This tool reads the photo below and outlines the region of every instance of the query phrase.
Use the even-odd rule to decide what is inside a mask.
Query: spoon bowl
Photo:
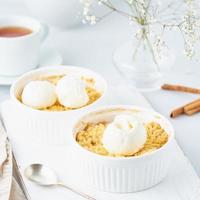
[[[32,164],[25,169],[24,174],[28,179],[32,181],[37,183],[38,184],[43,186],[47,186],[54,185],[58,183],[58,178],[55,172],[51,169],[41,164]]]
[[[33,182],[37,183],[38,185],[45,186],[60,186],[64,187],[73,192],[87,199],[91,200],[95,200],[95,198],[91,197],[90,196],[86,194],[76,190],[72,188],[67,185],[66,185],[59,181],[57,174],[51,169],[41,164],[31,164],[24,170],[24,174],[26,178]]]

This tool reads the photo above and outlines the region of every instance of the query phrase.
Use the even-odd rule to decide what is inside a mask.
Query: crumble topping
[[[92,78],[90,78],[84,77],[82,75],[81,79],[87,84],[86,91],[88,95],[89,99],[88,103],[82,107],[91,104],[101,97],[101,93],[94,88],[95,82],[96,81]],[[51,111],[60,111],[75,110],[72,108],[68,108],[62,105],[61,105],[57,100],[55,104],[51,106],[40,110]],[[46,80],[56,85],[59,80],[66,75],[51,75],[53,76],[49,76],[39,77],[38,80]],[[21,97],[20,95],[19,99],[22,103]],[[77,109],[79,108],[74,108]]]
[[[106,123],[99,123],[97,124],[88,124],[82,131],[78,132],[78,133],[76,137],[76,141],[83,147],[92,152],[102,155],[106,156],[119,157],[119,155],[115,155],[109,154],[103,146],[102,142],[102,138],[104,131],[106,127]],[[147,140],[143,147],[139,151],[132,155],[131,156],[138,156],[142,155],[160,148],[168,141],[168,135],[165,131],[158,123],[154,122],[151,122],[145,125],[145,126],[147,133]],[[126,157],[130,157],[130,156],[126,156]]]

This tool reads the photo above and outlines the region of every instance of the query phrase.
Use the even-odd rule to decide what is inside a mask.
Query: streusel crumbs
[[[85,128],[85,129],[81,131],[77,134],[76,141],[83,147],[90,151],[101,155],[108,156],[119,157],[116,155],[109,154],[103,146],[102,141],[103,134],[106,127],[106,123],[99,123],[97,124],[88,124]],[[143,148],[139,151],[131,156],[138,156],[153,151],[162,147],[168,140],[168,135],[165,131],[158,123],[154,122],[150,122],[145,126],[147,133],[147,140]]]
[[[91,104],[101,97],[101,93],[94,88],[95,82],[93,78],[81,77],[81,78],[87,85],[86,89],[89,99],[88,103],[85,105],[89,105]],[[68,108],[62,105],[57,101],[55,104],[42,110],[51,111],[60,111],[75,110],[71,108]],[[46,80],[56,85],[57,83],[64,75],[56,75],[51,76],[47,76],[38,78],[40,80]],[[21,97],[19,99],[21,102]],[[74,108],[76,109],[78,108]]]

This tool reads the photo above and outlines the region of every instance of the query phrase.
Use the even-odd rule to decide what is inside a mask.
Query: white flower
[[[96,24],[97,20],[97,17],[95,15],[91,14],[91,9],[93,1],[91,0],[80,0],[80,1],[83,6],[83,13],[82,11],[83,18],[82,22],[85,24],[88,23],[92,25]],[[107,0],[101,0],[97,2],[101,2],[100,3],[104,1],[104,2]]]
[[[180,28],[184,37],[184,54],[191,59],[195,54],[195,44],[200,40],[199,27],[199,18],[197,17],[197,13],[195,9],[194,2],[193,0],[185,0],[186,4],[186,10],[182,18],[183,22],[180,26]]]
[[[135,35],[136,39],[139,40],[141,39],[146,40],[149,35],[157,35],[156,37],[152,37],[148,38],[149,42],[148,43],[150,47],[152,53],[158,57],[162,56],[163,49],[166,49],[167,46],[160,35],[153,33],[153,26],[158,25],[164,31],[166,27],[171,31],[180,31],[184,38],[184,49],[185,55],[191,58],[195,53],[195,49],[196,43],[200,41],[200,19],[199,12],[197,12],[199,5],[199,0],[183,0],[182,3],[183,7],[179,5],[180,9],[177,9],[180,2],[172,1],[166,4],[164,1],[158,0],[120,0],[128,5],[129,9],[127,12],[119,7],[115,6],[116,1],[106,0],[79,0],[83,6],[82,16],[83,16],[82,22],[85,24],[86,23],[93,25],[95,24],[103,18],[110,15],[113,11],[117,13],[128,18],[130,24],[138,24],[141,29]],[[101,16],[97,17],[93,11],[94,4],[101,6],[105,6],[109,11]],[[145,30],[145,33],[140,31]],[[146,27],[143,30],[142,27]],[[181,13],[178,12],[181,10]]]

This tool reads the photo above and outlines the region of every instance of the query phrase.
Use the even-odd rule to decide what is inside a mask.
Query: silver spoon
[[[57,176],[55,172],[51,169],[41,164],[32,164],[25,169],[24,173],[25,177],[29,179],[29,180],[38,184],[42,186],[60,186],[64,187],[73,192],[80,195],[81,196],[87,199],[92,200],[96,200],[88,195],[81,192],[73,189],[59,181]]]

